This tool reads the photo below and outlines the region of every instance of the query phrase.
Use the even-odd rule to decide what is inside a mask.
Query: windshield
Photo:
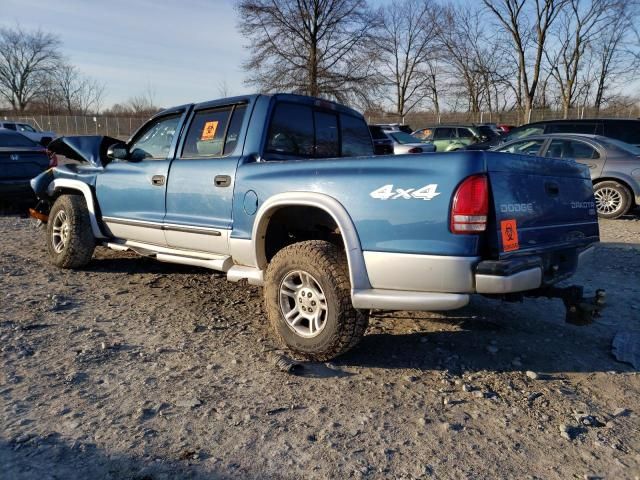
[[[400,131],[390,132],[387,134],[392,137],[395,141],[401,144],[407,144],[424,143],[424,142],[410,134]]]
[[[640,148],[630,144],[629,144],[612,138],[600,139],[602,143],[610,145],[622,150],[632,155],[636,156],[640,156]]]

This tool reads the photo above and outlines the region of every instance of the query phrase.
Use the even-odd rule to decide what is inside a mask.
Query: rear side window
[[[439,128],[435,129],[434,136],[434,140],[437,140],[454,138],[456,134],[455,135],[455,130],[454,128],[442,127],[443,128]]]
[[[534,135],[539,135],[544,133],[545,127],[544,125],[536,125],[534,126],[523,126],[512,130],[507,137],[507,141],[515,140],[521,138],[523,138]]]
[[[4,124],[4,127],[11,130],[16,131],[16,126],[15,124],[7,123],[8,124]]]
[[[553,139],[550,144],[545,155],[546,157],[575,159],[596,159],[600,158],[599,153],[593,147],[583,142],[557,139]]]
[[[373,155],[373,148],[371,138],[367,126],[363,120],[349,115],[341,114],[340,116],[342,139],[342,156],[362,156]]]
[[[0,147],[35,147],[39,145],[32,141],[28,138],[21,134],[17,133],[7,133],[3,134],[0,134]]]
[[[186,137],[181,157],[186,158],[191,158],[217,156],[222,156],[224,151],[224,143],[227,126],[231,115],[232,107],[220,108],[200,111],[195,114],[191,123]]]

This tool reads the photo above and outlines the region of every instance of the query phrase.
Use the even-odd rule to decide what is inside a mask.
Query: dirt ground
[[[638,217],[601,223],[602,240],[593,259],[572,281],[607,290],[609,306],[594,325],[579,327],[566,324],[560,300],[528,299],[522,305],[476,298],[463,310],[441,314],[396,312],[374,314],[366,337],[354,351],[328,364],[305,364],[299,376],[275,369],[258,288],[226,283],[224,276],[202,269],[177,266],[98,248],[90,266],[82,271],[62,271],[48,265],[42,232],[24,217],[0,216],[0,477],[8,479],[116,479],[231,478],[254,479],[397,478],[640,479],[640,377],[635,367],[615,360],[611,348],[615,333],[640,329],[640,221]]]

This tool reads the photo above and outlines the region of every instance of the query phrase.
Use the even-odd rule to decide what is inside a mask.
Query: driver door
[[[153,119],[143,126],[127,146],[129,153],[126,160],[115,159],[105,167],[105,171],[96,178],[96,194],[104,222],[114,237],[162,246],[167,244],[162,226],[165,210],[165,198],[168,173],[170,164],[175,152],[179,129],[185,117],[186,110],[170,113]]]

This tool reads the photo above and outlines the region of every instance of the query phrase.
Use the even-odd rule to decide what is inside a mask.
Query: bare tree
[[[377,27],[365,0],[241,0],[237,7],[239,14],[239,29],[246,38],[251,39],[248,47],[252,53],[243,68],[249,72],[248,84],[258,87],[262,91],[286,91],[333,98],[346,103],[353,96],[365,97],[373,88],[374,65],[371,59],[372,32]]]
[[[634,28],[640,16],[639,8],[640,2],[633,0],[618,0],[611,7],[611,13],[610,20],[600,34],[591,43],[591,49],[598,62],[597,76],[594,81],[597,86],[593,105],[599,111],[606,99],[607,92],[611,90],[611,87],[633,76],[640,67],[640,38],[634,38]]]
[[[519,87],[520,93],[519,98],[522,104],[526,121],[530,120],[542,68],[543,56],[551,28],[567,0],[482,0],[486,8],[494,17],[511,38],[513,47],[517,56]]]
[[[157,112],[159,108],[156,104],[156,91],[152,84],[148,84],[144,92],[138,95],[131,97],[127,102],[126,107],[132,114],[149,114]]]
[[[98,82],[88,77],[82,75],[75,66],[64,63],[57,68],[53,75],[54,87],[58,95],[59,100],[68,114],[72,114],[76,112],[83,114],[87,114],[91,111],[99,111],[104,93],[104,86]]]
[[[435,83],[430,83],[432,79],[429,75],[429,61],[435,60],[434,49],[437,32],[432,19],[439,17],[439,6],[432,0],[404,0],[390,4],[381,10],[381,23],[380,32],[375,42],[380,52],[381,79],[393,92],[391,96],[397,113],[402,116],[413,109],[432,93]]]
[[[33,31],[25,31],[18,25],[16,28],[0,28],[0,96],[10,103],[14,110],[23,111],[29,103],[39,94],[41,89],[47,82],[49,77],[62,59],[59,51],[60,41],[56,36],[39,30]]]
[[[465,97],[469,112],[475,113],[480,111],[483,85],[482,72],[479,66],[476,45],[482,35],[482,25],[479,12],[468,9],[461,9],[450,6],[444,8],[441,18],[443,23],[438,36],[441,46],[446,52],[445,58],[450,70],[448,73],[451,78],[452,86],[457,88],[459,95]]]
[[[548,61],[550,71],[558,86],[562,101],[563,114],[564,118],[568,117],[569,112],[585,85],[581,85],[579,81],[580,74],[585,62],[585,53],[592,40],[598,36],[608,24],[615,0],[569,0],[565,8],[560,14],[555,26],[552,30],[553,40],[545,50],[545,55]]]

